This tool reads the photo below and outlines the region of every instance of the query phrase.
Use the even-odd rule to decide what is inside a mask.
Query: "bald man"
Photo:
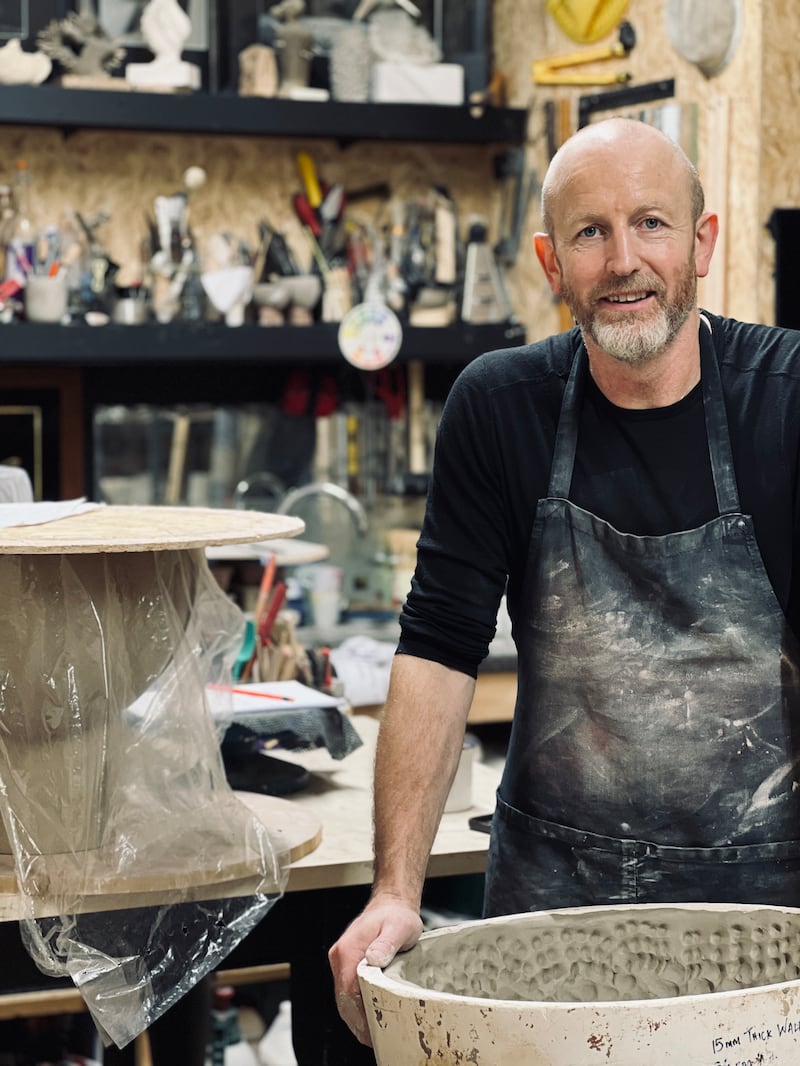
[[[487,653],[501,596],[506,591],[518,660],[518,692],[507,758],[493,818],[486,882],[485,915],[581,905],[704,901],[800,905],[800,653],[800,334],[718,317],[697,309],[696,284],[709,270],[718,228],[694,168],[679,148],[651,126],[614,118],[580,130],[554,156],[543,185],[543,231],[533,241],[550,288],[569,306],[576,328],[540,343],[486,354],[466,367],[449,395],[440,428],[427,510],[380,732],[375,785],[375,878],[370,903],[329,952],[340,1012],[362,1043],[370,1042],[354,972],[361,958],[381,966],[418,939],[425,867],[458,758],[479,664]]]

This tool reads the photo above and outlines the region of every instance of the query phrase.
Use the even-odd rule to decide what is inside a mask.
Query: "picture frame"
[[[0,8],[6,8],[6,26],[0,26],[0,42],[4,43],[13,38],[21,39],[25,50],[34,51],[37,47],[37,36],[51,21],[63,19],[74,7],[72,0],[8,0],[0,0]],[[12,18],[17,19],[12,26]]]
[[[41,405],[24,403],[14,404],[0,404],[0,462],[12,465],[18,465],[28,473],[33,489],[34,499],[39,500],[43,499],[44,480],[44,413]]]
[[[13,38],[24,40],[28,38],[30,31],[30,14],[28,0],[0,0],[0,40],[4,41]]]

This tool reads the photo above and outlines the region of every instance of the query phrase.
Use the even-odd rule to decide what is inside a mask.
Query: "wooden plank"
[[[223,986],[227,985],[232,987],[281,981],[289,981],[291,974],[291,969],[289,963],[274,963],[216,971],[213,976],[215,983]]]
[[[65,988],[43,991],[32,991],[0,995],[0,1020],[8,1020],[18,1018],[41,1017],[52,1015],[86,1012],[87,1008],[83,999],[76,989]]]

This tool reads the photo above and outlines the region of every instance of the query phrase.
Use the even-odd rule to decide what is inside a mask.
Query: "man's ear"
[[[711,213],[706,213],[701,216],[696,225],[695,236],[695,263],[696,275],[699,279],[709,274],[710,264],[719,231],[718,215]]]
[[[534,245],[537,257],[541,265],[553,293],[557,296],[561,296],[561,270],[556,255],[552,239],[547,233],[537,232],[534,236]]]

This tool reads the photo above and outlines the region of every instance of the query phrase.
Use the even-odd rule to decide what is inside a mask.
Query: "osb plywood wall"
[[[762,84],[761,142],[759,146],[762,178],[759,190],[759,221],[765,223],[774,208],[800,206],[800,168],[797,161],[800,148],[800,52],[800,10],[795,0],[764,0],[763,39],[760,73]],[[759,284],[758,291],[759,307],[762,317],[773,312],[774,286],[772,280],[774,261],[772,240],[762,236],[757,255]]]
[[[127,276],[137,274],[142,240],[155,196],[179,190],[186,167],[199,164],[208,172],[207,184],[191,196],[192,224],[202,246],[213,233],[229,232],[254,245],[260,218],[283,229],[300,259],[310,260],[291,206],[291,194],[299,188],[294,156],[300,148],[311,152],[324,179],[356,188],[387,179],[396,195],[407,198],[423,196],[434,183],[446,185],[456,202],[463,229],[470,215],[484,215],[497,237],[502,197],[491,166],[499,147],[363,142],[343,147],[331,141],[184,135],[155,135],[77,131],[67,137],[57,130],[8,127],[0,129],[0,180],[11,178],[15,159],[25,158],[33,175],[38,221],[56,220],[66,207],[88,214],[104,210],[111,219],[98,233]],[[772,241],[764,227],[772,207],[800,204],[800,171],[796,164],[800,119],[796,105],[800,65],[796,55],[800,8],[793,0],[743,0],[744,26],[737,51],[727,69],[711,80],[671,49],[664,25],[664,0],[631,0],[626,16],[636,29],[637,43],[629,57],[601,64],[597,69],[630,69],[634,84],[675,77],[677,100],[698,107],[697,162],[707,190],[709,206],[721,214],[721,238],[711,277],[702,285],[701,298],[708,308],[746,319],[770,321],[773,313]],[[547,15],[544,0],[495,0],[495,62],[506,76],[513,106],[530,107],[528,162],[541,176],[548,160],[543,128],[543,104],[548,99],[571,101],[572,129],[576,126],[578,96],[596,89],[534,87],[530,71],[533,59],[580,50]],[[535,260],[530,239],[539,222],[535,198],[527,215],[517,265],[509,277],[513,303],[533,340],[559,328],[560,317]],[[381,204],[367,201],[360,209],[366,221],[374,220]]]

